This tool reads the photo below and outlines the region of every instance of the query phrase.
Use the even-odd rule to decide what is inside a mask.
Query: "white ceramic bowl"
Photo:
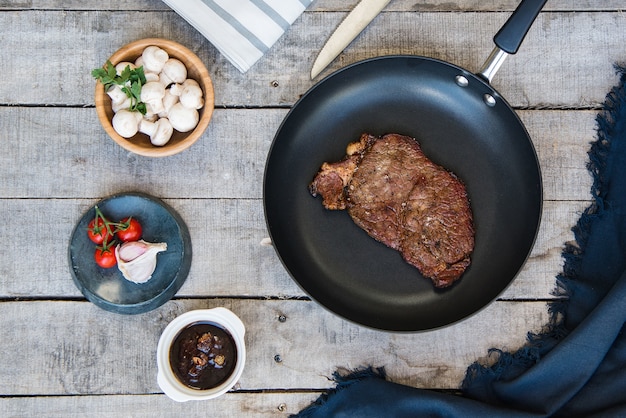
[[[158,369],[157,382],[166,395],[175,401],[182,402],[193,400],[205,400],[215,398],[229,391],[238,381],[244,369],[246,355],[244,338],[245,328],[241,320],[232,312],[226,308],[218,307],[219,308],[195,310],[182,314],[169,323],[161,335],[157,348],[157,363]],[[234,340],[237,351],[237,358],[235,368],[229,377],[219,385],[213,388],[200,390],[191,388],[182,383],[176,376],[170,365],[169,357],[171,345],[182,330],[197,322],[211,322],[221,326],[230,333]]]

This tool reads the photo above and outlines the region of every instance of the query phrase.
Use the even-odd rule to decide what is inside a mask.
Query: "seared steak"
[[[419,269],[423,276],[431,279],[437,288],[447,287],[460,278],[470,263],[470,256],[474,247],[474,233],[472,213],[465,187],[455,175],[434,163],[426,157],[416,139],[396,134],[389,134],[379,138],[364,133],[359,141],[349,144],[346,157],[339,162],[331,163],[325,162],[309,187],[312,196],[322,195],[324,208],[335,210],[347,209],[353,221],[375,239],[400,252],[405,261]]]

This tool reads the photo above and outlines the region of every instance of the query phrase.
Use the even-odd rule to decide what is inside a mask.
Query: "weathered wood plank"
[[[517,55],[508,58],[493,80],[494,87],[515,107],[561,108],[566,107],[583,108],[597,106],[615,81],[613,64],[623,59],[626,49],[620,41],[625,35],[619,31],[626,30],[621,13],[544,13],[539,16],[529,32]],[[400,54],[420,55],[441,59],[472,71],[478,71],[493,48],[492,38],[508,15],[501,13],[392,13],[379,16],[329,67],[325,74],[357,61],[376,56]],[[311,54],[315,57],[330,33],[326,27],[334,28],[344,15],[324,14],[319,18],[306,24],[320,24],[317,30],[328,35],[312,40],[316,45]],[[295,30],[284,39],[290,44],[301,45],[297,39],[290,43],[288,38],[297,35]],[[310,63],[302,70],[307,73]],[[276,53],[283,52],[277,47]]]
[[[211,401],[179,403],[173,401],[161,394],[149,395],[82,396],[40,397],[26,397],[0,398],[0,407],[5,417],[31,417],[40,416],[48,418],[103,418],[118,417],[151,418],[155,416],[170,417],[180,417],[184,416],[195,417],[229,418],[238,417],[254,418],[287,417],[298,412],[307,406],[319,396],[319,392],[255,393],[241,393],[231,392]]]
[[[0,158],[1,204],[4,213],[12,213],[12,222],[0,229],[1,238],[15,243],[12,250],[5,249],[0,267],[3,278],[0,294],[7,297],[79,295],[69,280],[67,261],[54,255],[66,250],[63,237],[69,237],[73,226],[84,211],[100,197],[124,191],[141,191],[171,200],[171,204],[180,211],[189,225],[196,250],[189,281],[181,290],[183,295],[273,295],[297,295],[301,294],[285,273],[272,252],[258,244],[267,234],[263,218],[261,198],[263,168],[271,137],[287,110],[217,110],[213,122],[204,138],[191,149],[179,155],[165,159],[149,159],[129,154],[109,140],[98,127],[93,109],[34,109],[2,108],[0,120],[12,121],[7,135],[12,144]],[[586,169],[586,143],[592,140],[595,111],[520,111],[521,116],[536,144],[543,171],[546,203],[544,220],[537,244],[524,270],[503,298],[536,298],[549,297],[554,277],[560,270],[560,253],[564,242],[571,239],[570,229],[589,198],[590,177]],[[33,223],[47,227],[54,218],[53,228],[58,229],[33,245],[28,235],[13,236],[13,227],[19,224],[19,230],[32,228]],[[222,278],[225,286],[205,286],[206,271]],[[62,133],[59,139],[49,139],[50,131]],[[233,254],[247,254],[243,261],[233,260]],[[27,264],[21,262],[24,255],[38,262]],[[51,194],[59,200],[38,200]],[[553,199],[573,201],[562,205]],[[65,126],[64,120],[71,120],[72,127]],[[76,178],[89,180],[77,183]]]
[[[507,299],[517,299],[527,297],[532,298],[549,298],[555,289],[557,275],[562,272],[563,260],[561,256],[565,243],[574,241],[574,237],[571,228],[575,225],[584,209],[588,206],[588,202],[567,202],[567,204],[557,204],[553,202],[545,202],[541,224],[537,239],[529,257],[519,274],[507,290],[502,293],[500,298]]]
[[[180,214],[190,229],[194,256],[188,279],[178,293],[178,297],[252,296],[257,297],[299,297],[305,295],[286,272],[272,247],[260,245],[261,240],[269,235],[266,229],[261,200],[182,199],[165,199]],[[0,252],[0,298],[74,298],[82,296],[73,283],[67,258],[67,245],[74,226],[82,214],[97,200],[85,199],[0,199],[0,213],[4,213],[9,221],[0,226],[0,241],[8,244]],[[556,274],[561,271],[561,254],[564,243],[573,239],[571,230],[586,202],[546,202],[539,236],[529,259],[521,272],[501,297],[507,299],[537,299],[550,298],[554,286]],[[34,227],[40,232],[33,243],[33,235],[13,231],[31,231]]]
[[[178,295],[201,296],[300,296],[304,295],[282,267],[272,247],[262,246],[260,241],[268,236],[263,215],[262,203],[258,200],[165,200],[182,216],[190,231],[193,250],[193,261],[188,278]],[[32,200],[0,200],[0,213],[9,214],[12,220],[0,227],[0,237],[3,242],[12,243],[0,252],[0,297],[83,297],[72,281],[67,253],[69,241],[73,228],[85,211],[94,204],[96,200],[56,200],[52,199]],[[33,226],[43,232],[37,235],[37,242],[32,242],[31,234],[14,234],[18,230],[32,230]],[[143,190],[154,193],[158,190]]]
[[[143,157],[127,152],[112,141],[100,126],[94,109],[70,108],[34,108],[0,107],[0,130],[8,145],[0,157],[0,198],[96,198],[126,190],[143,190],[167,198],[233,198],[262,199],[263,171],[272,140],[286,114],[287,109],[216,109],[208,129],[199,141],[181,154],[161,159]],[[595,111],[518,111],[536,148],[543,174],[545,200],[589,200],[590,177],[586,169],[588,144],[595,139]],[[77,178],[86,180],[77,183]]]
[[[596,139],[596,111],[517,111],[530,136],[536,150],[541,170],[544,190],[544,200],[582,200],[586,201],[590,199],[591,176],[586,167],[590,143]]]
[[[152,312],[135,316],[122,316],[103,311],[88,302],[0,302],[0,316],[4,319],[0,331],[0,360],[3,366],[3,378],[0,382],[0,396],[35,395],[160,394],[156,379],[155,351],[160,333],[171,319],[187,310],[224,305],[238,314],[246,325],[247,357],[246,366],[237,390],[332,388],[331,374],[338,368],[351,369],[369,365],[386,367],[390,380],[418,387],[435,388],[457,388],[469,364],[484,357],[490,347],[514,349],[524,344],[528,331],[538,331],[549,320],[544,302],[529,303],[495,302],[477,314],[453,326],[425,333],[390,333],[373,330],[350,323],[330,313],[313,302],[299,301],[226,299],[222,300],[182,300],[172,301]],[[285,315],[286,321],[278,321],[280,315]]]
[[[169,11],[169,7],[159,0],[138,0],[131,2],[121,2],[113,0],[64,1],[56,0],[34,0],[24,1],[2,0],[0,4],[0,10],[107,10],[116,11],[123,10],[146,11]],[[443,12],[458,11],[513,11],[518,4],[520,0],[493,0],[489,1],[479,0],[394,0],[386,7],[385,11],[438,11]],[[623,10],[624,6],[621,0],[588,0],[573,2],[566,0],[551,0],[544,7],[544,11],[592,11]],[[307,12],[320,11],[349,11],[355,6],[358,0],[316,0],[308,7]]]
[[[198,198],[261,198],[264,165],[272,139],[287,111],[283,109],[259,110],[216,110],[207,131],[193,147],[175,156],[164,158],[149,158],[130,153],[117,145],[107,136],[98,121],[95,109],[69,108],[28,108],[6,107],[0,109],[0,129],[12,145],[9,151],[0,155],[0,196],[5,197],[98,197],[126,190],[150,190],[162,197]],[[85,179],[77,184],[76,179]]]
[[[121,46],[135,39],[154,36],[174,39],[194,50],[206,64],[215,83],[217,106],[290,106],[314,83],[308,77],[313,60],[329,35],[345,15],[345,12],[307,12],[247,74],[241,74],[221,56],[211,44],[174,12],[157,12],[35,11],[9,11],[0,13],[0,26],[12,32],[3,42],[5,50],[25,51],[0,61],[0,72],[13,75],[13,82],[0,84],[0,105],[92,105],[94,83],[89,73]],[[613,65],[626,55],[624,15],[618,11],[602,13],[577,12],[567,13],[547,12],[540,15],[517,55],[506,62],[494,80],[494,86],[516,107],[580,108],[597,107],[615,81]],[[491,39],[508,14],[497,12],[433,13],[425,12],[382,13],[329,67],[328,72],[362,59],[388,54],[416,54],[442,59],[473,71],[478,70],[493,47]],[[40,63],[47,71],[25,71],[34,62]]]

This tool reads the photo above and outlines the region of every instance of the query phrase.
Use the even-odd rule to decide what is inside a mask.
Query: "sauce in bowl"
[[[235,369],[237,358],[237,349],[233,338],[229,332],[221,326],[212,322],[199,321],[191,324],[181,330],[175,338],[170,348],[169,359],[171,368],[178,380],[188,387],[199,390],[204,390],[216,387],[225,382]]]

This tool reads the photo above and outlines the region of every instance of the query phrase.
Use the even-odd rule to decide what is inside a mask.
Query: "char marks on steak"
[[[308,189],[313,196],[321,195],[324,207],[331,210],[347,210],[354,222],[376,240],[400,252],[405,261],[419,269],[423,276],[431,279],[437,288],[447,287],[460,278],[470,264],[470,256],[474,247],[474,233],[472,213],[465,186],[455,175],[428,159],[415,139],[397,134],[388,134],[379,138],[364,133],[359,140],[348,145],[345,157],[340,161],[333,163],[324,162]]]

